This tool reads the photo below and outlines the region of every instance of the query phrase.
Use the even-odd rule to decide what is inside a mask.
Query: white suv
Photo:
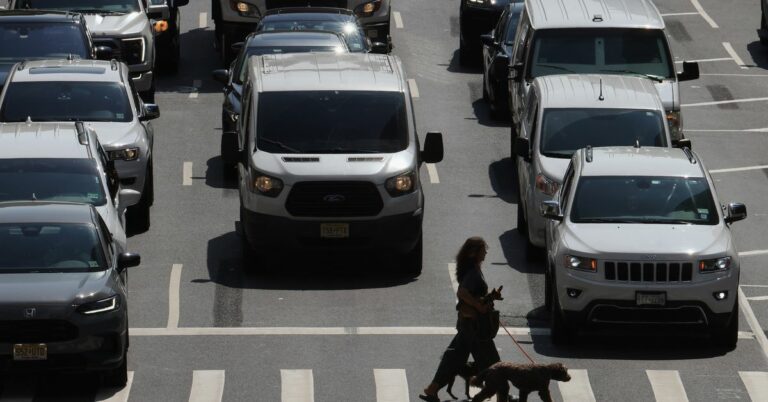
[[[548,218],[547,237],[546,300],[551,309],[552,343],[561,343],[570,340],[581,326],[599,324],[671,324],[710,330],[714,344],[732,349],[736,346],[738,331],[738,307],[739,259],[732,236],[730,223],[746,218],[746,207],[738,202],[721,206],[715,193],[712,179],[696,154],[686,148],[586,148],[575,153],[568,168],[563,186],[556,199],[542,203],[541,214]]]

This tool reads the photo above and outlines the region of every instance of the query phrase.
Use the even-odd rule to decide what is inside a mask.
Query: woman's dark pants
[[[457,322],[457,333],[443,355],[433,380],[433,382],[441,388],[447,384],[451,378],[455,376],[463,365],[465,365],[470,354],[473,356],[478,372],[485,369],[494,363],[500,361],[500,357],[492,339],[478,339],[478,321],[474,319],[459,318]]]

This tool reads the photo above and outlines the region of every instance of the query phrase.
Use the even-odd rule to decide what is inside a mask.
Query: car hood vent
[[[384,157],[349,157],[347,162],[379,162],[383,161]]]
[[[283,157],[282,159],[283,161],[288,163],[299,162],[319,162],[321,158],[317,157]]]

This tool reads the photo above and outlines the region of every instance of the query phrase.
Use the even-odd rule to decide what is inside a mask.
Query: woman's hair
[[[479,262],[478,257],[481,250],[487,250],[487,244],[482,237],[470,237],[465,242],[459,251],[456,257],[456,277],[458,282],[461,282],[465,274],[473,269],[476,269]]]

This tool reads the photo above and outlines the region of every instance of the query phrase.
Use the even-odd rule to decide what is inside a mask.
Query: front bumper
[[[138,192],[143,194],[148,168],[148,159],[144,156],[132,161],[116,160],[115,165],[122,188],[138,191]]]

